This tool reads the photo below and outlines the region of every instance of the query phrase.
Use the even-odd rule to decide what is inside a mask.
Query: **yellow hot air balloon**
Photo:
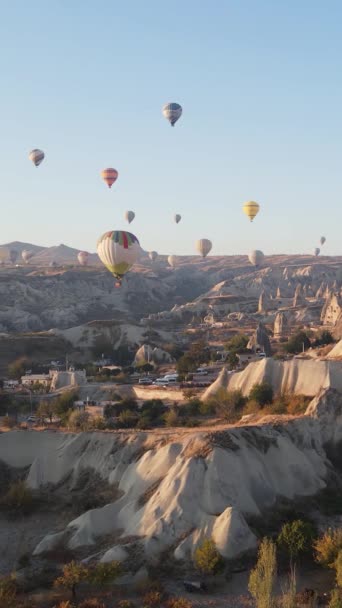
[[[97,246],[97,252],[101,261],[114,276],[118,281],[119,285],[123,277],[131,268],[139,258],[141,253],[141,248],[138,240],[136,236],[128,232],[119,230],[113,230],[103,234],[98,241]]]
[[[254,218],[255,218],[258,213],[260,209],[260,205],[257,202],[253,201],[249,201],[243,204],[243,211],[252,222]]]

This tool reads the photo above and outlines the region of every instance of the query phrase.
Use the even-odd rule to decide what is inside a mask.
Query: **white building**
[[[21,377],[21,384],[24,386],[32,386],[36,384],[40,384],[44,386],[49,386],[50,382],[51,382],[51,378],[49,374],[28,374],[26,375]]]

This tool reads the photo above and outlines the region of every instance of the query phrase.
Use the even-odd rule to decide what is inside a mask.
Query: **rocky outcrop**
[[[276,393],[291,393],[315,396],[324,388],[332,388],[342,392],[342,361],[294,359],[290,361],[277,361],[270,358],[251,363],[242,371],[229,374],[224,387],[228,390],[241,390],[244,395],[248,395],[254,385],[266,381],[270,383]],[[202,398],[206,399],[217,392],[222,386],[220,376],[205,392]]]
[[[322,310],[321,316],[321,320],[324,325],[329,325],[334,326],[341,315],[342,311],[342,303],[341,299],[339,295],[334,293],[330,293]]]
[[[290,331],[290,325],[287,316],[285,312],[279,311],[281,312],[278,312],[275,318],[274,325],[274,337],[279,339],[280,338],[286,337],[289,335]]]
[[[306,301],[304,296],[302,286],[299,284],[296,288],[294,297],[293,302],[293,306],[296,307],[302,306],[306,305]]]
[[[155,347],[145,344],[140,347],[137,352],[135,356],[135,365],[140,365],[148,363],[159,365],[165,363],[172,363],[175,361],[170,354],[160,348]]]
[[[259,323],[256,330],[253,335],[250,339],[247,345],[247,348],[255,353],[258,352],[264,352],[267,357],[271,356],[271,346],[269,338],[265,326],[261,323]]]

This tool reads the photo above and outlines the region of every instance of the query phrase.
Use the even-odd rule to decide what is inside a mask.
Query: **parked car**
[[[150,385],[152,384],[152,380],[149,378],[140,378],[138,382],[139,385]]]

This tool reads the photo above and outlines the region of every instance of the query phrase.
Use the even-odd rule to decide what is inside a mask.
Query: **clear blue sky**
[[[175,0],[166,3],[159,0],[35,0],[14,0],[1,4],[0,27],[0,151],[2,220],[0,226],[0,243],[21,240],[46,245],[65,244],[94,251],[99,234],[109,229],[126,227],[122,214],[127,208],[136,211],[136,219],[130,227],[145,248],[165,253],[192,254],[196,238],[208,237],[214,242],[213,254],[247,253],[251,248],[262,248],[265,253],[313,251],[322,233],[327,236],[326,254],[341,254],[342,106],[342,3],[338,0],[289,0],[285,2],[270,0]],[[161,106],[171,100],[183,105],[183,115],[173,130],[161,115]],[[241,204],[250,198],[259,202],[263,208],[252,225],[241,212]],[[110,191],[100,179],[100,170],[108,166],[117,168],[120,178]],[[27,158],[29,150],[38,146],[46,152],[46,160],[37,170]],[[171,221],[174,212],[182,213],[183,221],[177,226]]]

